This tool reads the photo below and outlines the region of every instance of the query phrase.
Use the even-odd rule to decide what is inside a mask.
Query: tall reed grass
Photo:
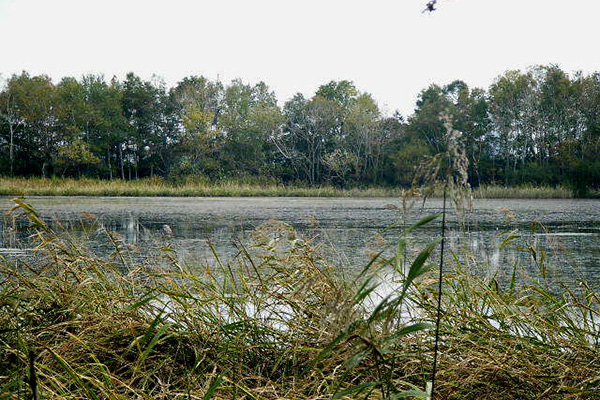
[[[98,257],[89,249],[50,229],[30,206],[18,199],[12,215],[27,222],[38,254],[35,263],[0,259],[0,398],[183,399],[368,399],[425,398],[424,387],[432,368],[433,338],[429,322],[435,320],[437,280],[430,263],[437,241],[427,245],[404,269],[407,240],[403,240],[390,257],[380,254],[355,277],[345,277],[306,239],[281,222],[263,226],[253,234],[253,243],[239,248],[239,255],[227,261],[217,257],[215,263],[191,268],[180,264],[172,247],[166,242],[151,262],[133,263],[129,248],[116,233],[97,228],[114,250],[109,257]],[[441,344],[436,394],[443,399],[600,399],[600,356],[599,295],[585,284],[578,293],[568,291],[559,295],[536,283],[502,285],[469,273],[459,258],[444,278],[444,315],[440,326]],[[408,234],[435,219],[430,217],[405,230]],[[380,291],[382,283],[392,290]]]
[[[513,198],[536,199],[569,198],[575,197],[572,189],[565,186],[543,186],[523,185],[511,187],[507,187],[491,185],[483,185],[474,190],[474,197],[481,198]]]
[[[126,181],[121,180],[73,179],[12,178],[0,178],[0,195],[13,196],[155,196],[218,197],[222,196],[231,197],[263,196],[270,197],[393,197],[401,195],[402,189],[381,187],[367,188],[340,189],[330,186],[309,187],[291,186],[268,182],[222,181],[192,180],[170,181],[159,178],[145,179]]]
[[[306,187],[280,184],[266,180],[258,181],[236,180],[211,182],[205,179],[185,179],[177,181],[171,181],[158,178],[150,178],[128,181],[119,180],[77,179],[9,178],[0,178],[0,195],[9,196],[160,196],[201,197],[221,196],[230,197],[264,196],[269,197],[401,197],[405,192],[402,188],[382,187],[340,189],[332,186]],[[573,190],[564,186],[550,187],[520,186],[514,187],[492,186],[480,186],[472,192],[475,198],[574,198]],[[433,195],[441,197],[443,191],[439,188],[434,191]]]

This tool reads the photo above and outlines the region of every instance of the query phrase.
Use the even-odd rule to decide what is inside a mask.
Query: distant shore
[[[200,182],[191,181],[177,182],[161,179],[144,179],[128,181],[120,180],[102,180],[85,178],[79,179],[45,178],[0,178],[0,195],[7,196],[79,196],[142,197],[146,196],[199,197],[397,197],[402,196],[406,189],[382,186],[362,188],[338,188],[331,186],[308,187],[271,183],[262,184],[256,183],[245,183],[236,181]],[[473,198],[519,198],[528,199],[574,198],[574,193],[570,188],[562,186],[552,187],[546,186],[536,187],[532,185],[508,187],[488,185],[479,187],[473,190]]]

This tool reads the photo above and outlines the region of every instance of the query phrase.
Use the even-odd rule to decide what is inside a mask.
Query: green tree
[[[381,115],[378,107],[371,95],[367,93],[361,94],[352,101],[344,115],[343,131],[341,136],[341,140],[338,146],[345,149],[348,153],[352,155],[351,160],[353,160],[353,169],[356,179],[364,182],[377,180],[380,171],[382,160],[382,151],[386,141],[386,138],[379,126],[379,122]]]
[[[8,81],[2,96],[3,121],[8,126],[10,154],[10,163],[15,171],[15,160],[19,160],[18,165],[19,172],[30,174],[35,171],[46,177],[50,173],[57,146],[61,139],[57,128],[57,121],[54,108],[56,103],[55,88],[49,77],[44,75],[31,77],[28,73],[24,72],[19,75],[13,75]]]
[[[346,80],[340,81],[331,81],[328,83],[319,87],[315,95],[331,101],[340,107],[345,109],[349,107],[359,94],[353,82]]]
[[[154,83],[142,80],[133,73],[128,73],[123,85],[123,96],[122,100],[123,114],[128,123],[127,139],[124,146],[129,172],[130,180],[132,170],[136,179],[141,175],[153,175],[156,169],[160,174],[166,174],[171,161],[170,152],[173,138],[177,126],[176,107],[167,94],[164,83],[160,82]]]
[[[221,169],[219,158],[222,145],[225,138],[219,123],[219,117],[224,107],[224,86],[218,82],[212,82],[203,77],[192,76],[184,78],[169,94],[176,107],[181,126],[177,140],[177,161],[172,173],[176,175],[197,174],[217,175]]]
[[[531,73],[524,74],[519,71],[508,71],[494,82],[489,90],[490,98],[491,117],[494,130],[499,134],[498,153],[504,162],[504,170],[503,179],[506,186],[511,183],[510,175],[515,176],[519,165],[524,166],[528,156],[535,152],[532,141],[532,122],[535,118],[536,102],[537,98],[535,94],[536,83]]]
[[[253,175],[257,175],[268,170],[268,161],[274,151],[269,139],[278,128],[282,120],[281,113],[274,94],[265,83],[261,82],[253,86],[244,83],[240,80],[234,80],[225,90],[224,109],[220,119],[221,128],[225,135],[221,157],[227,174],[242,172]]]
[[[420,93],[416,105],[417,107],[414,114],[408,119],[408,130],[412,132],[428,147],[427,152],[434,154],[442,153],[445,149],[445,145],[444,136],[446,131],[440,118],[440,115],[451,108],[452,104],[444,92],[443,88],[437,85],[432,85]]]
[[[123,152],[124,145],[129,127],[122,108],[123,91],[121,83],[114,77],[108,84],[101,76],[88,75],[83,77],[82,82],[91,112],[90,118],[87,123],[86,131],[90,150],[95,156],[103,161],[99,171],[102,176],[113,179],[114,175],[118,175],[125,180]]]

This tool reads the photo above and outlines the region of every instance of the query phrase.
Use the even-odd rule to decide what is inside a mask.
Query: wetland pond
[[[90,213],[98,218],[98,224],[121,235],[126,243],[134,245],[142,251],[168,241],[176,251],[180,262],[201,267],[214,261],[213,246],[220,258],[226,259],[235,255],[240,243],[249,244],[252,230],[273,219],[288,224],[302,236],[313,240],[334,264],[349,271],[360,270],[374,254],[387,246],[389,255],[401,234],[401,228],[386,229],[402,220],[402,202],[396,198],[194,198],[136,197],[31,197],[26,199],[51,226],[59,225],[71,236],[86,242],[97,253],[102,253],[103,248],[82,222]],[[582,279],[595,288],[600,288],[600,200],[569,200],[488,199],[475,201],[473,211],[466,211],[462,230],[452,207],[449,214],[448,248],[456,253],[465,264],[488,276],[497,276],[502,280],[509,279],[516,264],[524,271],[535,272],[543,255],[553,285],[573,285]],[[25,233],[10,229],[10,218],[4,214],[0,240],[0,256],[19,257],[30,254]],[[441,217],[411,234],[409,242],[415,250],[439,236]],[[411,224],[428,215],[441,212],[442,199],[430,199],[423,205],[419,200],[406,215],[407,223]],[[9,197],[0,198],[0,208],[8,210],[14,205]],[[511,231],[515,239],[505,247],[500,246]],[[531,229],[533,221],[541,224],[535,229]],[[532,249],[536,250],[536,258],[532,257]]]

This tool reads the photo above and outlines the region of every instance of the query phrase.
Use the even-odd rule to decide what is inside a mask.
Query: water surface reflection
[[[96,215],[103,226],[122,235],[126,243],[136,245],[143,250],[161,242],[170,242],[177,251],[181,262],[200,266],[214,259],[208,243],[212,243],[223,258],[234,256],[238,250],[231,242],[248,243],[251,230],[270,220],[284,221],[322,247],[340,268],[351,269],[361,268],[375,251],[395,242],[400,234],[401,229],[385,229],[401,220],[400,201],[394,198],[140,198],[76,197],[35,197],[27,200],[37,209],[41,216],[55,225],[59,223],[73,235],[94,243],[94,235],[82,228],[86,213]],[[449,216],[449,248],[460,254],[461,262],[489,276],[507,277],[516,263],[532,273],[538,268],[530,250],[535,249],[539,262],[541,249],[545,249],[545,258],[553,268],[552,279],[558,283],[584,279],[597,287],[600,276],[599,259],[600,200],[508,200],[476,200],[474,211],[466,214],[464,234],[460,232],[454,212]],[[17,235],[9,230],[5,219],[4,228],[0,234],[0,254],[17,255],[25,251],[16,246]],[[406,216],[410,225],[427,214],[440,212],[441,200],[427,200],[423,207],[417,206]],[[410,237],[415,248],[439,235],[439,221],[435,221]],[[508,232],[521,236],[505,248],[498,247]],[[533,232],[530,225],[534,220],[544,225]],[[3,198],[3,209],[10,209],[10,198]],[[101,253],[103,247],[98,244],[95,249]],[[471,253],[475,257],[465,257],[464,253]]]

